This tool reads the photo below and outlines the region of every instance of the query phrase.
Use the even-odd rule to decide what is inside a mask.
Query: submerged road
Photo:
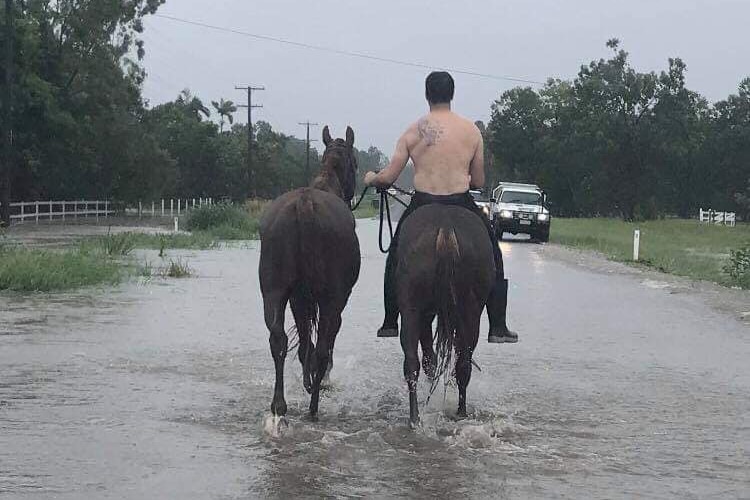
[[[750,498],[750,326],[737,314],[722,311],[684,282],[638,272],[558,248],[517,241],[502,243],[511,287],[509,324],[521,333],[518,345],[487,345],[485,323],[475,359],[483,371],[475,371],[468,393],[470,419],[456,423],[445,415],[455,411],[456,391],[438,392],[424,411],[422,429],[408,431],[408,400],[401,374],[402,356],[397,339],[375,339],[375,330],[381,320],[383,256],[377,250],[377,223],[365,220],[358,225],[363,252],[362,273],[347,310],[336,347],[332,385],[321,400],[320,423],[309,423],[304,417],[308,401],[294,355],[286,362],[290,428],[277,438],[268,430],[273,373],[257,280],[258,245],[201,252],[170,252],[187,260],[198,276],[189,279],[134,282],[117,288],[50,295],[0,295],[0,498],[42,499],[247,498],[389,497],[492,498]],[[420,397],[423,403],[428,388],[423,379]],[[158,266],[155,252],[143,256]]]

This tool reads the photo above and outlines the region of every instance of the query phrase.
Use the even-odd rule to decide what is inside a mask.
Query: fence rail
[[[11,213],[10,218],[12,223],[23,223],[32,219],[36,224],[40,221],[69,220],[92,217],[97,219],[101,217],[107,218],[117,214],[128,216],[172,217],[181,215],[190,209],[214,204],[213,198],[181,198],[177,199],[163,199],[158,202],[151,202],[149,206],[144,206],[143,202],[138,202],[137,206],[132,207],[107,200],[39,201],[10,203]]]
[[[721,225],[725,225],[733,227],[736,225],[736,213],[732,212],[722,212],[711,210],[704,210],[701,208],[699,212],[699,220],[701,223],[705,223]]]

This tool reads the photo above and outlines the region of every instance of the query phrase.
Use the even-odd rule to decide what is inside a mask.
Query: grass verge
[[[641,233],[639,264],[672,274],[714,282],[727,286],[744,286],[746,282],[735,280],[726,270],[732,251],[750,245],[750,224],[739,224],[735,227],[729,227],[701,224],[694,220],[682,220],[672,219],[630,223],[615,219],[596,218],[592,219],[559,219],[553,219],[550,241],[568,246],[598,251],[613,260],[632,263],[633,243],[633,231],[639,228]]]
[[[66,290],[75,288],[100,284],[117,284],[124,274],[121,264],[111,259],[74,250],[54,251],[7,247],[0,250],[0,290],[6,290],[26,292],[31,291],[45,292]]]

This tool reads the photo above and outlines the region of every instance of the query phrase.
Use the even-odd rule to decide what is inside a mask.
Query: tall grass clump
[[[730,277],[735,285],[742,287],[740,288],[750,289],[750,244],[748,246],[731,251],[729,261],[724,269],[725,271]]]
[[[216,239],[223,240],[244,240],[257,238],[259,225],[259,217],[265,203],[253,200],[247,203],[244,207],[226,203],[200,207],[190,211],[186,218],[185,225],[186,229],[192,232],[202,232]]]
[[[33,291],[44,292],[58,291],[101,284],[117,284],[122,276],[121,265],[110,259],[77,250],[68,250],[56,251],[6,247],[0,249],[0,290],[27,292]]]

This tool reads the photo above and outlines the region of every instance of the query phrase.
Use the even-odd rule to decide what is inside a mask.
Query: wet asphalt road
[[[290,428],[275,437],[268,413],[274,379],[257,281],[257,246],[200,252],[172,252],[185,257],[198,276],[188,279],[135,282],[116,288],[51,295],[0,295],[0,498],[60,499],[401,497],[542,498],[750,498],[750,325],[707,304],[704,297],[650,276],[624,272],[605,264],[586,265],[592,258],[565,259],[563,250],[521,242],[503,242],[511,290],[510,323],[522,336],[518,345],[491,345],[481,341],[475,358],[483,371],[475,371],[468,393],[470,420],[452,421],[457,397],[453,388],[435,397],[423,412],[423,428],[409,432],[407,394],[401,375],[402,354],[397,339],[375,339],[380,318],[383,258],[376,249],[376,222],[359,223],[364,263],[336,347],[332,383],[321,402],[321,421],[313,424],[304,419],[308,401],[294,357],[286,363]],[[142,254],[158,266],[155,253]]]

